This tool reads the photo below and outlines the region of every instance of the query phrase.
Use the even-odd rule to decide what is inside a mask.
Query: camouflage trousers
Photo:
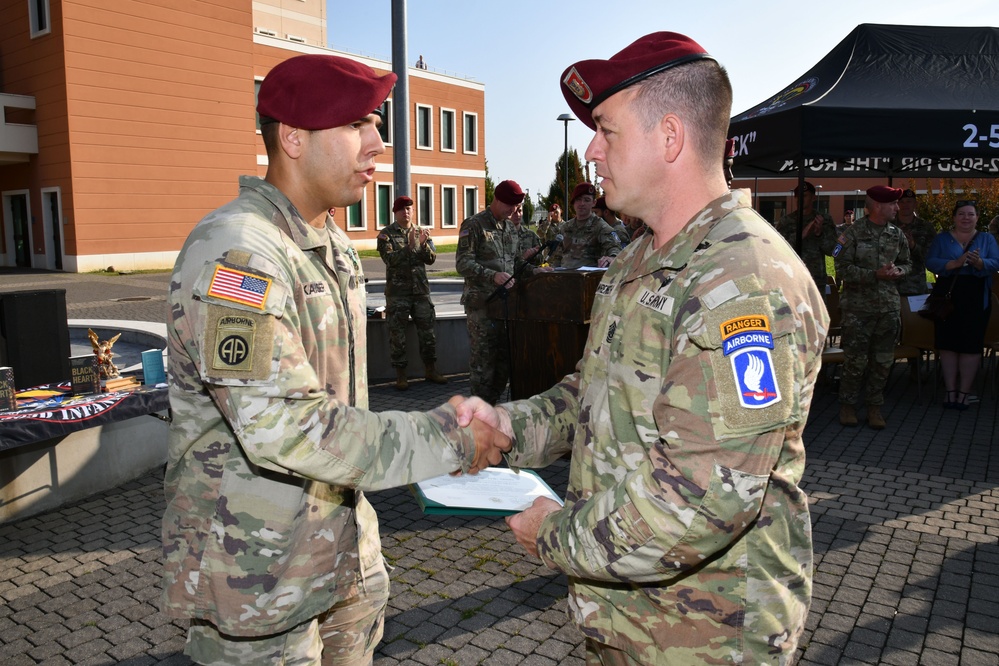
[[[867,373],[866,396],[865,401],[867,405],[882,405],[884,401],[883,392],[894,361],[894,353],[900,330],[900,312],[868,314],[864,313],[853,313],[844,311],[842,321],[842,344],[844,360],[839,390],[839,403],[844,404],[855,404],[858,400],[865,373]]]
[[[466,320],[469,337],[470,355],[469,365],[471,394],[493,404],[497,402],[505,389],[510,376],[509,352],[506,322],[487,318],[485,309],[466,308]]]
[[[386,297],[386,316],[388,325],[391,363],[393,367],[402,368],[407,366],[406,332],[408,319],[412,316],[417,332],[421,359],[426,363],[436,362],[435,317],[435,308],[429,295],[405,295]]]
[[[642,666],[641,662],[634,659],[626,652],[596,641],[588,637],[585,642],[585,660],[586,666]]]
[[[378,563],[365,572],[361,593],[334,606],[322,615],[285,633],[259,637],[235,637],[223,635],[210,623],[194,620],[189,630],[185,652],[196,663],[208,666],[320,666],[367,666],[373,663],[373,651],[384,633],[384,613],[389,595],[389,577],[383,561],[380,557]]]

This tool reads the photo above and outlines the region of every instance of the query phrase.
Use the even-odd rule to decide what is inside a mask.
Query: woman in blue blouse
[[[932,244],[926,259],[926,267],[937,276],[934,293],[947,293],[950,289],[954,310],[946,321],[935,323],[935,342],[944,380],[946,392],[944,407],[961,410],[967,409],[969,395],[980,363],[986,329],[991,312],[991,288],[992,274],[999,270],[999,245],[990,233],[976,231],[979,214],[976,201],[957,201],[954,211],[952,228],[937,235]]]

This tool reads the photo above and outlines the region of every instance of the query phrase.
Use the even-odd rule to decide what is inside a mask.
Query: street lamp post
[[[556,119],[564,123],[564,144],[563,161],[564,183],[564,199],[563,220],[568,219],[569,209],[568,172],[568,163],[567,142],[568,122],[577,120],[572,114],[563,113]]]

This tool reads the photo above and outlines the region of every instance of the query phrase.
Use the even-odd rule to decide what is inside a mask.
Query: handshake
[[[473,475],[492,465],[497,465],[502,459],[502,453],[511,450],[513,433],[509,415],[504,411],[498,410],[478,397],[465,398],[461,396],[453,396],[447,404],[455,408],[460,427],[471,427],[475,448],[474,460],[467,472]],[[453,473],[460,474],[460,470]]]

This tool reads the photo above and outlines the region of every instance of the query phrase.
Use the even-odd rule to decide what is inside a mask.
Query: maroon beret
[[[563,95],[576,116],[591,129],[596,129],[592,116],[592,110],[612,95],[649,77],[675,67],[698,60],[713,59],[702,47],[688,37],[674,32],[657,32],[641,38],[607,60],[586,60],[575,63],[564,71],[560,80]]]
[[[895,188],[883,185],[870,187],[866,192],[867,196],[879,203],[889,203],[897,201],[901,198],[903,190],[899,188]]]
[[[571,196],[570,201],[573,202],[580,197],[587,195],[596,196],[596,189],[593,184],[586,182],[580,182],[574,189]]]
[[[811,183],[805,180],[804,185],[805,191],[815,194],[816,190],[815,186]],[[793,191],[793,194],[797,197],[800,193],[800,186],[796,186]]]
[[[736,156],[735,138],[730,138],[726,140],[725,149],[725,155],[726,159],[733,158]]]
[[[555,203],[550,206],[549,210],[550,212],[559,211],[561,210],[560,206],[556,203]]]
[[[330,55],[310,54],[292,57],[276,65],[267,75],[261,84],[258,95],[257,110],[261,117],[272,119],[293,127],[310,130],[322,130],[350,124],[377,110],[387,97],[397,79],[394,72],[379,76],[373,69],[361,63],[346,58]]]
[[[494,191],[494,197],[504,204],[511,205],[516,205],[523,202],[525,195],[518,183],[512,180],[505,180],[498,184]]]
[[[917,198],[915,192],[911,189],[905,189],[902,193],[901,198],[910,198],[915,199]]]
[[[601,196],[595,202],[593,208],[603,210],[608,210],[606,202],[605,197]]]
[[[410,197],[404,195],[396,198],[393,204],[392,208],[392,212],[396,212],[408,206],[412,206],[414,202]]]

